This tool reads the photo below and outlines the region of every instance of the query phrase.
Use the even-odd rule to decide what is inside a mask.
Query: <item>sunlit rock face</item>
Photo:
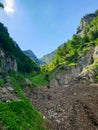
[[[77,34],[80,35],[82,35],[84,29],[87,24],[88,23],[93,20],[96,16],[96,14],[89,14],[85,16],[81,19],[81,20],[80,24],[77,30]]]
[[[54,72],[52,76],[52,79],[50,83],[50,86],[53,86],[58,87],[66,85],[74,81],[89,82],[95,82],[96,79],[95,76],[98,72],[97,66],[98,60],[97,62],[98,54],[98,46],[94,47],[92,47],[82,55],[81,56],[79,60],[78,60],[76,65],[69,66],[67,65],[62,65],[57,68]]]

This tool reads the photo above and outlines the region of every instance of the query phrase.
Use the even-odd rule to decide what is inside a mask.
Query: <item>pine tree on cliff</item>
[[[4,6],[0,1],[0,8],[4,8]]]

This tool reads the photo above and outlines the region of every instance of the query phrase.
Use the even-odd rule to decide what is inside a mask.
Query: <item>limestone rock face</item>
[[[50,87],[51,86],[59,87],[57,86],[63,86],[72,82],[73,81],[79,81],[94,82],[95,78],[94,76],[98,73],[96,63],[97,61],[96,60],[98,57],[98,46],[94,47],[96,48],[92,47],[83,54],[77,62],[77,64],[73,66],[62,65],[57,68],[54,73],[52,79],[50,83]]]
[[[15,59],[9,56],[1,49],[0,50],[0,74],[4,74],[9,72],[13,70],[13,71],[17,71],[17,64]]]
[[[78,62],[82,67],[83,68],[84,68],[89,65],[93,63],[94,59],[93,58],[93,54],[95,50],[92,46],[90,49],[91,50],[86,51],[81,57],[78,61]]]
[[[95,50],[91,53],[92,55],[93,62],[90,64],[85,66],[85,69],[84,67],[82,71],[79,75],[81,78],[86,80],[87,81],[91,82],[95,82],[96,79],[95,79],[98,72],[97,63],[98,65],[98,46],[97,46],[93,49]]]
[[[78,35],[82,35],[82,33],[84,29],[88,22],[92,21],[95,17],[97,15],[93,14],[89,14],[89,15],[84,16],[81,20],[79,27],[78,26],[77,33]]]
[[[50,84],[52,86],[58,87],[59,86],[65,85],[69,83],[74,80],[76,80],[74,79],[78,76],[76,75],[79,75],[80,71],[81,73],[82,67],[79,65],[71,66],[63,65],[59,67],[58,67],[55,72],[53,76],[54,77]]]
[[[16,100],[19,100],[19,98],[18,98],[16,90],[14,89],[10,78],[8,75],[6,78],[5,76],[5,83],[1,85],[0,86],[0,102],[8,102]]]
[[[98,47],[97,45],[94,49],[93,58],[94,59],[98,58]]]

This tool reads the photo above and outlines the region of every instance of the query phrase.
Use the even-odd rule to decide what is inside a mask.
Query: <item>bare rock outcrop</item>
[[[82,18],[79,26],[77,30],[77,34],[82,36],[83,31],[84,31],[85,26],[86,28],[87,23],[88,23],[93,20],[96,16],[98,14],[88,14],[86,15]]]
[[[77,64],[75,65],[69,66],[71,65],[62,65],[57,68],[53,74],[52,79],[50,83],[50,86],[60,86],[68,84],[73,81],[81,81],[86,82],[84,81],[89,82],[95,82],[95,76],[97,73],[97,67],[96,63],[98,62],[97,60],[98,56],[98,46],[94,47],[96,48],[92,47],[90,48],[82,54],[77,62]]]
[[[8,102],[16,100],[20,100],[19,99],[17,95],[17,93],[13,86],[9,76],[7,76],[6,78],[5,76],[4,84],[0,85],[0,102]]]
[[[1,49],[0,50],[0,74],[5,74],[11,71],[17,71],[17,64],[16,60],[8,55]]]
[[[79,77],[89,82],[95,82],[97,77],[98,69],[97,65],[98,63],[98,47],[97,45],[94,49],[94,52],[92,54],[93,61],[92,64],[90,64],[86,66],[85,65],[85,69],[84,67],[82,71],[79,75]]]
[[[54,87],[65,85],[69,83],[74,80],[75,80],[75,79],[80,72],[81,72],[82,68],[80,65],[71,66],[63,65],[59,67],[58,67],[54,73],[53,76],[53,80],[51,80],[50,85],[51,86],[56,86]]]

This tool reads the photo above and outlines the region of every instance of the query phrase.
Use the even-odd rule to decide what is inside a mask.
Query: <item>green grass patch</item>
[[[46,73],[41,73],[36,76],[32,78],[32,80],[33,84],[37,86],[42,85],[47,85],[48,83],[47,79],[46,78]]]
[[[24,74],[16,72],[11,72],[10,75],[10,77],[14,77],[14,78],[17,82],[19,86],[21,86],[22,89],[24,87],[29,84],[26,83],[26,79],[30,79],[30,77],[33,77],[29,74]]]
[[[15,89],[17,92],[17,96],[22,99],[26,99],[27,98],[23,95],[23,91],[19,85],[19,84],[15,78],[16,77],[11,77],[12,84]]]
[[[0,103],[0,124],[2,124],[4,128],[4,130],[44,130],[46,129],[42,126],[43,120],[42,116],[38,112],[36,109],[32,108],[32,106],[29,102],[25,101],[12,101],[14,102],[4,103]]]
[[[1,87],[4,83],[4,80],[2,79],[0,79],[0,85]]]
[[[24,79],[24,78],[18,75],[17,79],[16,77],[13,73],[13,75],[10,75],[11,81],[12,81],[12,85],[15,89],[17,93],[17,95],[20,99],[17,101],[13,101],[5,103],[1,103],[0,101],[0,129],[5,130],[46,130],[44,123],[45,119],[44,121],[43,118],[41,114],[36,110],[25,96],[24,97],[23,91],[21,87],[19,82],[23,81]]]
[[[73,63],[75,62],[68,64],[68,66],[73,66],[77,65],[77,63]]]

